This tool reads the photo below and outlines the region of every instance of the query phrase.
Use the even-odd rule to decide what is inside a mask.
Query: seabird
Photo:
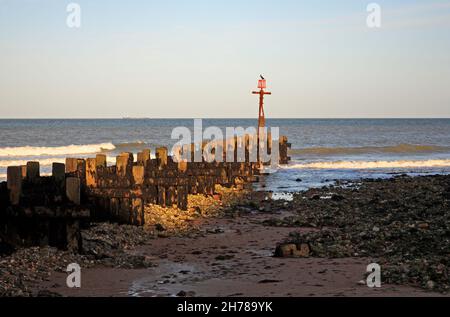
[[[266,79],[260,74],[261,79],[264,80]]]

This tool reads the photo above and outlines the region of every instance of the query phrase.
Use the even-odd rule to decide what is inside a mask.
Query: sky
[[[180,1],[102,0],[0,0],[0,118],[112,118],[131,117],[160,118],[255,118],[258,112],[258,97],[251,94],[261,73],[266,78],[268,89],[273,94],[265,98],[265,116],[275,118],[348,118],[425,117],[450,118],[450,1],[414,0],[363,1],[359,0],[334,1],[244,0],[213,1],[199,0]],[[72,2],[79,3],[81,10],[81,28],[67,27],[67,5]],[[367,5],[373,1],[381,7],[381,28],[367,27]]]

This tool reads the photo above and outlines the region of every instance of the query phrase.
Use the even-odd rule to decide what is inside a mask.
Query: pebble
[[[310,246],[310,256],[329,258],[358,257],[369,258],[382,266],[384,283],[411,285],[445,293],[450,292],[450,263],[448,255],[450,248],[450,206],[448,200],[443,199],[447,195],[450,184],[450,175],[434,175],[413,177],[405,176],[383,179],[362,179],[353,184],[345,181],[345,186],[332,185],[322,188],[313,188],[306,191],[293,194],[293,199],[286,208],[296,215],[282,218],[274,218],[264,221],[264,225],[286,227],[307,227],[321,229],[302,233],[294,230],[282,243],[300,244],[304,243]],[[325,200],[319,198],[331,194],[346,198]]]

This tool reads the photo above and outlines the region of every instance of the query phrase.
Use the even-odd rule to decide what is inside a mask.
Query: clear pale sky
[[[49,0],[0,0],[0,118],[33,118],[190,117],[257,117],[257,96],[251,95],[260,73],[266,77],[272,96],[266,97],[266,116],[271,117],[303,118],[317,117],[450,117],[450,1],[387,0],[383,1],[288,1],[278,0],[201,1],[81,0],[77,1]],[[381,29],[371,29],[366,26],[366,5],[375,2],[381,5]],[[71,1],[81,4],[81,29],[68,29],[66,7]]]

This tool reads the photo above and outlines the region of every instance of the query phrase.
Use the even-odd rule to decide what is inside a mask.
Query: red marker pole
[[[264,102],[264,95],[271,95],[271,92],[267,92],[263,90],[266,88],[266,80],[264,79],[260,79],[262,80],[258,80],[258,85],[259,91],[253,91],[252,94],[258,94],[259,96],[259,106],[258,125],[258,129],[257,134],[258,132],[258,147],[257,145],[258,153],[258,164],[260,159],[259,158],[259,132],[260,128],[264,128],[265,126]]]

